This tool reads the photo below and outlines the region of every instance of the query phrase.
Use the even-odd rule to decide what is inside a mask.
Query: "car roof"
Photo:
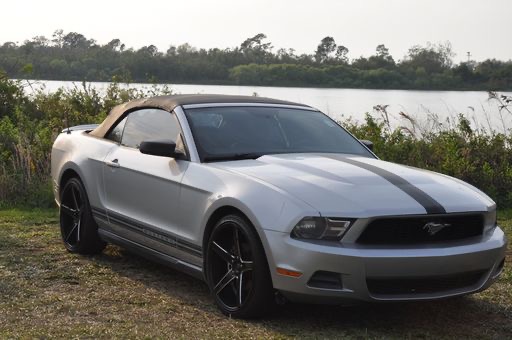
[[[244,104],[267,104],[300,106],[306,108],[311,108],[303,104],[263,97],[251,96],[228,95],[208,94],[182,94],[180,95],[169,95],[138,99],[117,106],[113,108],[107,117],[97,128],[90,132],[90,135],[97,137],[104,137],[109,132],[111,128],[125,113],[141,108],[159,108],[170,112],[178,106],[201,104],[233,104],[237,103]]]

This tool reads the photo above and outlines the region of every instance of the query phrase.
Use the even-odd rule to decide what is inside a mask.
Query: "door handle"
[[[119,161],[118,163],[118,159],[115,159],[111,161],[106,161],[105,164],[110,167],[115,168],[119,168],[120,166]]]

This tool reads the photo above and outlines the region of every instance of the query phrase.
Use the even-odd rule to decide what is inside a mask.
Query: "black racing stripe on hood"
[[[331,157],[327,156],[327,157],[351,164],[372,172],[380,176],[388,181],[407,194],[423,206],[428,214],[445,214],[446,212],[445,208],[438,202],[429,195],[403,178],[391,172],[370,164],[343,157]]]

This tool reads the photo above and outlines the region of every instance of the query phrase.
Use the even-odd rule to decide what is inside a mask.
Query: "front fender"
[[[220,209],[228,207],[237,209],[247,217],[254,227],[261,241],[268,263],[270,269],[275,268],[276,265],[265,230],[280,231],[290,232],[293,227],[304,217],[305,210],[290,202],[283,197],[279,200],[275,198],[267,200],[263,198],[258,200],[247,199],[247,203],[234,197],[216,196],[217,198],[208,206],[202,222],[202,230],[201,235],[206,236],[205,230],[211,217]],[[318,215],[318,212],[312,211],[307,215]],[[203,245],[205,240],[203,238]]]

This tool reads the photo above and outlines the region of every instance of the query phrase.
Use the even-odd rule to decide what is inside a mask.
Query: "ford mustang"
[[[52,150],[52,175],[55,198],[60,210],[60,225],[63,242],[68,251],[83,254],[100,253],[109,241],[205,280],[217,305],[223,313],[235,317],[261,316],[276,301],[297,301],[315,303],[340,303],[350,301],[392,301],[437,299],[474,293],[486,289],[497,279],[503,270],[506,245],[505,235],[497,225],[495,203],[480,190],[462,181],[445,175],[380,160],[372,151],[371,142],[358,140],[336,122],[317,110],[306,105],[259,97],[208,95],[172,95],[137,100],[115,107],[101,124],[67,128],[57,137]]]

